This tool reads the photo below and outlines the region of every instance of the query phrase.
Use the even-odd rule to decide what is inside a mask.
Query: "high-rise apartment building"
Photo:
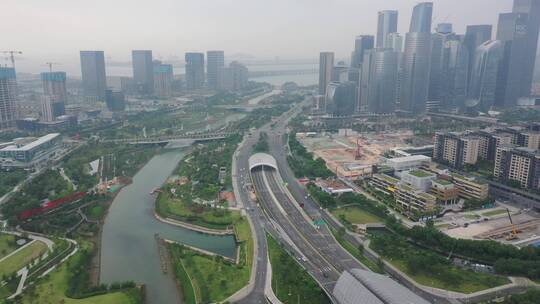
[[[173,71],[173,66],[170,64],[162,64],[161,61],[153,61],[154,91],[154,95],[161,97],[170,97],[172,93],[172,83],[174,78]]]
[[[104,53],[103,51],[81,51],[80,54],[82,78],[82,83],[84,95],[94,100],[99,100],[103,101],[105,97],[106,83],[106,77]]]
[[[2,129],[14,126],[16,118],[16,110],[17,90],[16,73],[14,68],[0,67],[0,129]]]
[[[522,188],[535,189],[540,189],[540,154],[538,151],[522,147],[516,147],[512,145],[505,145],[497,148],[494,170],[494,176],[501,182],[506,183],[517,182]]]
[[[468,98],[477,101],[479,110],[486,112],[490,110],[493,106],[495,104],[497,83],[504,54],[503,44],[499,41],[488,40],[476,48],[476,52],[472,58],[476,62],[468,65],[473,67],[470,73],[470,77],[468,93]]]
[[[220,67],[218,70],[218,79],[217,88],[223,90],[227,90],[236,91],[240,90],[245,87],[248,83],[249,72],[246,66],[236,61],[232,61],[228,67]]]
[[[218,85],[218,70],[225,66],[224,51],[207,51],[207,83],[210,88],[216,89]]]
[[[333,72],[334,64],[334,52],[320,52],[319,69],[319,94],[326,96],[327,88],[331,81]]]
[[[410,26],[410,31],[406,34],[404,54],[401,64],[400,80],[399,84],[400,90],[399,96],[400,110],[411,113],[421,113],[425,111],[429,85],[431,45],[431,23],[433,3],[429,2],[424,2],[415,6]]]
[[[137,91],[141,94],[149,95],[153,93],[154,87],[154,72],[152,50],[132,50],[133,78]]]
[[[445,163],[455,168],[462,168],[465,164],[472,165],[476,164],[479,158],[479,152],[481,141],[480,137],[474,135],[449,132],[451,133],[437,133],[435,137],[434,155],[434,159],[442,163]]]
[[[388,42],[387,38],[389,34],[397,32],[398,18],[398,11],[390,10],[386,10],[378,13],[378,20],[377,35],[376,48],[388,48],[387,42]]]
[[[399,53],[389,48],[376,48],[365,53],[359,92],[360,96],[360,105],[359,110],[377,114],[392,113],[395,111],[396,92],[397,85]]]
[[[186,70],[185,75],[186,79],[185,80],[187,89],[198,89],[203,87],[205,82],[205,70],[204,68],[205,64],[204,53],[185,53],[185,60],[186,64],[185,69]]]

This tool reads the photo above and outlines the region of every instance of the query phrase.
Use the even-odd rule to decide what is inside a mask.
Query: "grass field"
[[[192,224],[207,228],[216,229],[224,229],[231,228],[241,217],[240,212],[221,209],[205,208],[197,206],[188,206],[179,199],[172,198],[167,195],[161,194],[157,201],[156,210],[161,216],[168,217]]]
[[[457,286],[450,286],[438,278],[437,274],[430,275],[420,274],[411,274],[411,273],[403,261],[399,260],[389,260],[390,263],[404,272],[417,282],[425,286],[426,286],[449,290],[468,294],[511,283],[509,279],[505,277],[490,274],[476,273],[472,271],[455,268],[452,269],[453,272],[460,275],[464,279],[460,281]]]
[[[177,245],[171,245],[170,248],[177,279],[182,287],[184,295],[184,303],[189,304],[199,302],[203,303],[223,301],[247,284],[250,277],[253,260],[254,243],[249,223],[246,218],[239,218],[235,223],[234,228],[235,234],[240,250],[239,260],[236,265],[219,257],[213,257],[204,255],[184,247]]]
[[[34,241],[28,245],[20,251],[6,259],[0,263],[0,277],[11,274],[18,271],[34,259],[40,256],[48,250],[46,244],[40,241]]]
[[[285,303],[299,303],[322,304],[331,303],[329,299],[311,276],[285,251],[281,247],[271,236],[267,237],[269,256],[272,268],[272,288],[279,300]]]
[[[245,265],[237,265],[222,259],[224,258],[207,256],[178,245],[172,245],[171,250],[173,262],[177,268],[180,263],[184,266],[187,275],[178,277],[183,288],[188,290],[193,289],[195,294],[194,297],[200,300],[201,303],[210,303],[219,302],[224,300],[246,285],[247,285],[250,275],[250,268]],[[189,283],[187,277],[191,279]]]
[[[363,210],[357,206],[349,206],[351,207],[346,207],[333,210],[332,212],[338,219],[344,216],[347,221],[353,224],[360,224],[379,223],[384,221],[382,219],[374,215]]]
[[[0,234],[0,258],[2,258],[6,256],[12,252],[16,249],[17,249],[16,241],[16,237],[12,235],[6,234]]]
[[[253,261],[254,243],[250,226],[248,221],[246,218],[242,218],[238,221],[237,221],[234,227],[236,237],[238,242],[240,246],[240,258],[239,265],[247,265],[248,268],[251,269]]]
[[[93,220],[101,220],[104,214],[105,210],[104,206],[98,205],[90,208],[89,211],[88,217],[89,217]]]
[[[507,213],[507,211],[503,209],[495,209],[497,210],[493,210],[482,213],[482,215],[487,217],[499,215],[505,213]]]
[[[70,276],[67,265],[63,264],[60,268],[49,274],[45,280],[38,282],[36,286],[30,289],[25,293],[21,303],[26,304],[57,304],[61,303],[66,304],[138,304],[142,303],[138,290],[134,289],[127,291],[117,292],[81,299],[75,299],[67,298],[64,294],[68,287],[68,281]],[[77,259],[79,255],[77,254],[70,259]]]

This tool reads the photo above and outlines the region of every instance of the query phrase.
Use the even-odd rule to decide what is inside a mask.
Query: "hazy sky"
[[[19,71],[31,70],[31,66],[48,61],[63,62],[78,62],[78,51],[82,49],[105,50],[107,58],[120,61],[129,60],[131,49],[153,49],[155,56],[165,59],[182,58],[185,51],[204,51],[210,49],[223,49],[229,54],[241,53],[263,58],[273,58],[277,56],[284,59],[315,58],[320,50],[334,50],[338,57],[348,57],[353,45],[354,36],[361,34],[375,34],[377,11],[387,9],[399,9],[399,32],[407,32],[413,6],[420,1],[412,0],[89,0],[1,0],[0,25],[2,29],[1,48],[20,50],[24,52],[19,65]],[[467,24],[496,23],[499,12],[511,11],[512,0],[434,0],[434,24],[441,22],[452,22],[457,33],[463,32]]]

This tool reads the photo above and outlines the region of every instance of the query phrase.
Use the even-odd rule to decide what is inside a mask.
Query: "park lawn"
[[[225,260],[221,257],[210,256],[199,253],[179,245],[171,245],[173,262],[177,270],[179,264],[183,265],[187,275],[182,277],[176,277],[179,279],[183,289],[190,289],[190,283],[195,293],[195,297],[202,303],[211,303],[223,301],[245,286],[246,286],[249,280],[251,267],[244,265],[237,265],[231,262]],[[189,281],[186,281],[186,276]]]
[[[202,208],[201,207],[200,212],[195,212],[181,200],[172,198],[165,194],[161,194],[158,199],[156,209],[161,216],[173,218],[187,223],[213,229],[223,229],[232,228],[230,227],[242,217],[239,211],[232,211],[224,209],[216,209],[208,207]]]
[[[104,207],[100,205],[96,205],[96,206],[91,207],[89,211],[89,215],[88,216],[93,220],[98,220],[102,219],[103,215],[104,215],[105,209]]]
[[[479,218],[479,216],[475,214],[466,214],[463,216],[467,219],[471,220],[475,220]]]
[[[338,219],[343,215],[347,221],[353,224],[362,224],[379,223],[384,222],[384,220],[370,213],[363,210],[357,206],[348,206],[350,207],[345,207],[333,210],[332,212]]]
[[[8,234],[0,234],[0,258],[2,258],[6,256],[12,252],[17,249],[16,241],[16,237],[12,235]]]
[[[267,236],[268,252],[272,269],[272,288],[279,300],[285,303],[299,303],[322,304],[331,303],[324,291],[320,288],[312,277],[284,250],[280,246],[271,236]]]
[[[461,279],[459,285],[454,286],[450,286],[438,278],[437,274],[427,275],[422,273],[416,274],[412,274],[407,267],[404,261],[396,259],[387,259],[390,263],[405,273],[418,283],[425,286],[443,289],[468,294],[500,286],[511,283],[511,281],[506,277],[489,274],[480,273],[476,273],[472,271],[457,268],[453,268],[452,272],[460,275]]]
[[[139,293],[136,289],[111,293],[82,299],[73,299],[65,297],[65,292],[68,287],[69,274],[67,265],[65,263],[57,269],[49,274],[43,281],[39,281],[34,289],[28,290],[24,295],[21,303],[26,304],[57,304],[61,303],[66,304],[138,304],[142,303]],[[78,258],[80,254],[77,254],[70,259]]]
[[[234,228],[237,242],[239,243],[240,249],[240,258],[239,265],[247,265],[248,269],[251,269],[253,261],[254,246],[254,242],[251,229],[249,222],[246,217],[242,217],[239,221],[236,222]]]
[[[40,256],[48,250],[47,245],[40,241],[33,241],[25,247],[15,254],[6,259],[0,263],[0,277],[5,275],[9,275],[20,270],[34,259]]]
[[[498,215],[505,213],[507,213],[507,211],[503,209],[495,209],[497,210],[493,210],[482,213],[482,215],[488,217]]]

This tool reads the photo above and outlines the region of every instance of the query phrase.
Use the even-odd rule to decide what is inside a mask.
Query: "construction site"
[[[311,152],[317,157],[321,158],[326,161],[328,168],[339,176],[354,179],[372,174],[372,165],[379,164],[384,153],[396,148],[407,148],[411,147],[405,142],[413,137],[413,133],[408,131],[389,133],[364,133],[360,134],[349,129],[342,129],[337,133],[297,133],[296,136],[306,149]]]
[[[475,211],[459,213],[450,213],[437,220],[435,224],[441,231],[452,237],[466,239],[491,240],[520,247],[524,247],[530,245],[540,247],[540,213],[529,209],[522,209],[498,202],[495,208],[485,209]]]

